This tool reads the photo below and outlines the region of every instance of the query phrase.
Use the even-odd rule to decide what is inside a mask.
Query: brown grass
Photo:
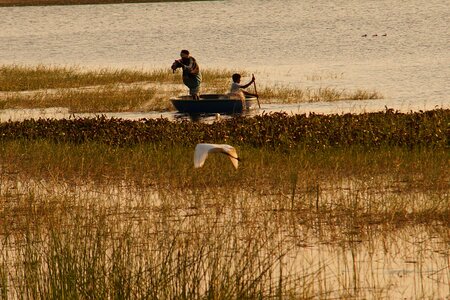
[[[327,151],[269,151],[262,149],[242,148],[237,150],[243,160],[239,170],[234,170],[226,156],[211,155],[202,169],[192,169],[192,149],[181,147],[160,148],[145,144],[128,148],[117,148],[94,143],[75,144],[15,141],[0,144],[0,291],[3,298],[62,299],[89,298],[92,294],[99,298],[198,299],[363,299],[393,298],[400,293],[406,298],[443,298],[448,291],[448,223],[449,217],[448,194],[449,185],[448,152],[429,149],[413,150],[392,148],[369,151],[350,149]],[[413,287],[401,285],[414,277]],[[408,264],[414,264],[414,270],[408,269]]]
[[[172,110],[174,109],[169,100],[172,97],[187,93],[187,89],[182,83],[180,72],[173,74],[170,69],[139,70],[115,69],[85,70],[74,67],[54,67],[41,65],[33,67],[14,65],[0,66],[0,93],[0,109],[11,108],[44,108],[53,106],[58,107],[67,107],[72,112],[94,112]],[[327,87],[315,89],[306,89],[277,85],[275,86],[261,86],[258,90],[261,103],[294,103],[328,101],[378,99],[383,97],[379,92],[362,90],[350,91],[343,89]],[[246,70],[202,69],[203,82],[201,88],[201,93],[228,93],[232,73],[237,72],[248,77]],[[129,99],[136,94],[146,95],[144,100],[140,95],[133,106],[126,103],[117,104],[119,98]],[[252,86],[247,91],[253,92]]]

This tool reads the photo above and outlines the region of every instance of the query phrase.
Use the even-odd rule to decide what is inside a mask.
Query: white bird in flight
[[[222,153],[228,156],[236,169],[238,168],[238,163],[240,160],[238,156],[235,148],[229,145],[225,144],[215,144],[201,143],[196,145],[194,155],[194,167],[199,168],[203,166],[206,159],[209,153]]]

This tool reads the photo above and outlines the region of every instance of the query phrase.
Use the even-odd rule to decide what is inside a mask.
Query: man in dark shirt
[[[202,79],[199,67],[194,57],[190,56],[189,50],[182,50],[180,54],[181,59],[175,60],[171,67],[174,72],[177,68],[182,68],[183,72],[182,76],[184,84],[189,88],[190,94],[194,100],[199,100],[199,91]]]

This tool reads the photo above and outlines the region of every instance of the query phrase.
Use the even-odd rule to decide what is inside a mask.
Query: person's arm
[[[255,78],[253,75],[251,81],[247,84],[240,86],[242,88],[246,88],[250,86],[255,80]]]
[[[187,70],[191,70],[194,62],[193,59],[189,58],[189,64],[187,65],[184,64],[181,59],[177,61],[181,64],[181,66],[185,71],[185,69]]]
[[[199,72],[199,67],[195,60],[195,59],[190,57],[189,59],[189,63],[190,64],[186,65],[182,63],[182,66],[183,70],[189,71],[187,72],[194,75],[197,75]]]

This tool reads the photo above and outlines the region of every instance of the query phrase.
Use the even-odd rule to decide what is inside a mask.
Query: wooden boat
[[[199,100],[193,100],[191,96],[181,96],[170,99],[172,103],[179,112],[191,114],[213,113],[232,114],[241,114],[243,111],[252,109],[256,107],[257,98],[255,97],[247,96],[245,100],[245,110],[243,108],[243,101],[236,97],[229,96],[225,94],[201,94]]]

